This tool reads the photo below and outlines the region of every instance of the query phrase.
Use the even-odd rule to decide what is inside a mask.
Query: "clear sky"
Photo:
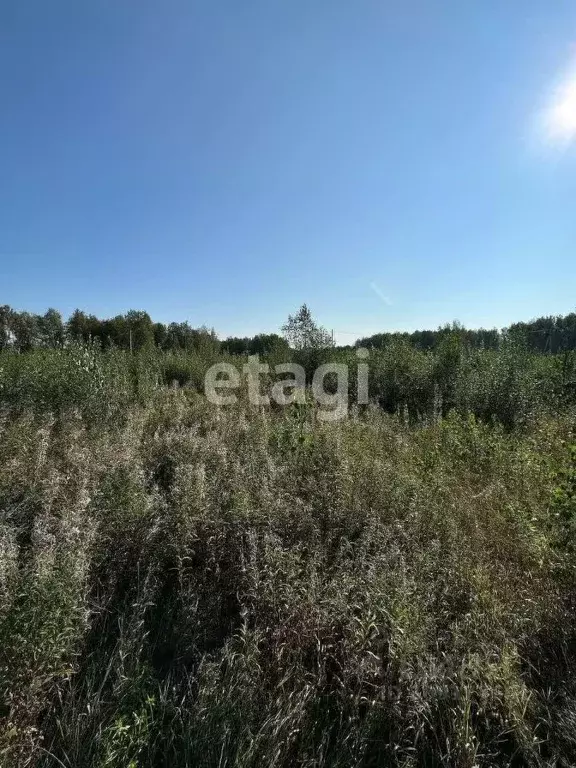
[[[5,0],[0,5],[0,302],[37,312],[53,305],[67,315],[77,306],[102,317],[143,308],[157,321],[183,320],[215,327],[221,335],[274,331],[303,302],[344,342],[376,331],[432,327],[457,319],[469,326],[503,326],[512,321],[573,310],[576,304],[576,141],[576,4],[571,0],[89,0]]]

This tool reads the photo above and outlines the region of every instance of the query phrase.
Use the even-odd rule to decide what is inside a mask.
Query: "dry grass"
[[[272,412],[244,406],[218,410],[190,390],[133,392],[123,378],[123,402],[98,409],[100,389],[76,409],[7,407],[0,423],[0,765],[8,766],[223,768],[393,766],[570,766],[576,764],[576,720],[573,516],[572,417],[523,411],[522,427],[506,430],[457,413],[413,423],[373,407],[333,425],[319,422],[312,406]]]

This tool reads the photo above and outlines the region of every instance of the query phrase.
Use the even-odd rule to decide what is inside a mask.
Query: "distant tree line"
[[[258,334],[253,337],[228,337],[225,341],[221,342],[222,351],[232,355],[267,355],[275,352],[289,350],[289,345],[285,338],[277,334]]]
[[[418,330],[411,333],[407,332],[385,332],[361,339],[356,342],[356,346],[361,346],[371,348],[383,349],[393,342],[404,341],[416,348],[423,351],[433,350],[439,346],[444,338],[458,335],[465,345],[474,348],[486,348],[497,349],[501,340],[501,332],[496,329],[481,329],[475,330],[467,329],[457,323],[453,323],[435,330]]]
[[[554,316],[544,317],[528,322],[519,322],[512,325],[507,329],[507,335],[524,344],[530,349],[535,351],[556,353],[574,350],[576,349],[576,312],[563,316]]]
[[[213,330],[206,327],[194,328],[187,322],[165,324],[153,321],[146,312],[134,309],[106,320],[76,309],[66,322],[57,310],[50,308],[43,314],[16,311],[7,305],[0,306],[0,348],[24,352],[38,348],[62,348],[71,342],[96,343],[104,349],[115,348],[135,351],[150,348],[172,351],[207,353],[222,352],[233,355],[266,355],[289,350],[332,346],[330,335],[314,323],[309,309],[304,304],[295,316],[291,316],[282,328],[283,334],[258,334],[252,337],[230,337],[220,342]],[[530,351],[546,353],[559,353],[576,349],[576,312],[563,316],[542,317],[528,322],[518,322],[505,329],[468,329],[455,322],[435,330],[419,330],[411,333],[385,332],[357,340],[355,346],[382,349],[395,342],[403,341],[417,349],[424,351],[437,349],[445,339],[458,337],[462,345],[472,348],[498,349],[505,341],[511,340]]]
[[[419,330],[411,333],[393,332],[380,333],[358,340],[355,346],[382,349],[393,342],[403,340],[419,350],[435,350],[448,337],[458,336],[464,346],[476,349],[498,349],[503,342],[511,340],[529,351],[558,353],[567,351],[576,350],[576,313],[571,313],[565,316],[551,316],[538,318],[529,322],[519,322],[501,330],[495,329],[468,329],[456,323],[446,325],[436,330]]]
[[[147,348],[155,348],[167,351],[198,352],[209,352],[220,351],[233,355],[266,355],[290,349],[287,339],[277,334],[258,334],[253,337],[229,337],[223,341],[218,340],[214,330],[206,327],[194,328],[186,322],[164,324],[152,321],[148,313],[136,309],[109,319],[103,319],[76,309],[67,321],[63,320],[61,313],[51,307],[44,315],[16,311],[7,305],[0,306],[0,349],[11,349],[21,352],[39,348],[62,348],[69,342],[96,343],[103,349],[114,348],[136,351]]]
[[[220,344],[214,331],[204,327],[197,329],[191,327],[187,322],[166,324],[153,322],[145,311],[132,310],[109,319],[100,319],[76,309],[65,323],[59,311],[51,308],[43,315],[15,311],[8,306],[0,306],[0,349],[10,348],[22,352],[37,348],[60,348],[71,342],[96,343],[104,349],[112,347],[136,351],[147,348],[156,348],[175,351],[213,351],[219,349]]]

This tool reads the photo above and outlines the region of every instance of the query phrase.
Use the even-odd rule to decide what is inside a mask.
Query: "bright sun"
[[[556,90],[551,103],[545,113],[545,125],[548,138],[551,142],[566,145],[576,139],[576,70],[573,68],[569,75]]]

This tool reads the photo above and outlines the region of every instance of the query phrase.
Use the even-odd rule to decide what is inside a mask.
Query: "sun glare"
[[[573,66],[564,80],[555,90],[553,97],[545,113],[545,129],[548,140],[553,143],[566,146],[576,139],[576,66]]]

